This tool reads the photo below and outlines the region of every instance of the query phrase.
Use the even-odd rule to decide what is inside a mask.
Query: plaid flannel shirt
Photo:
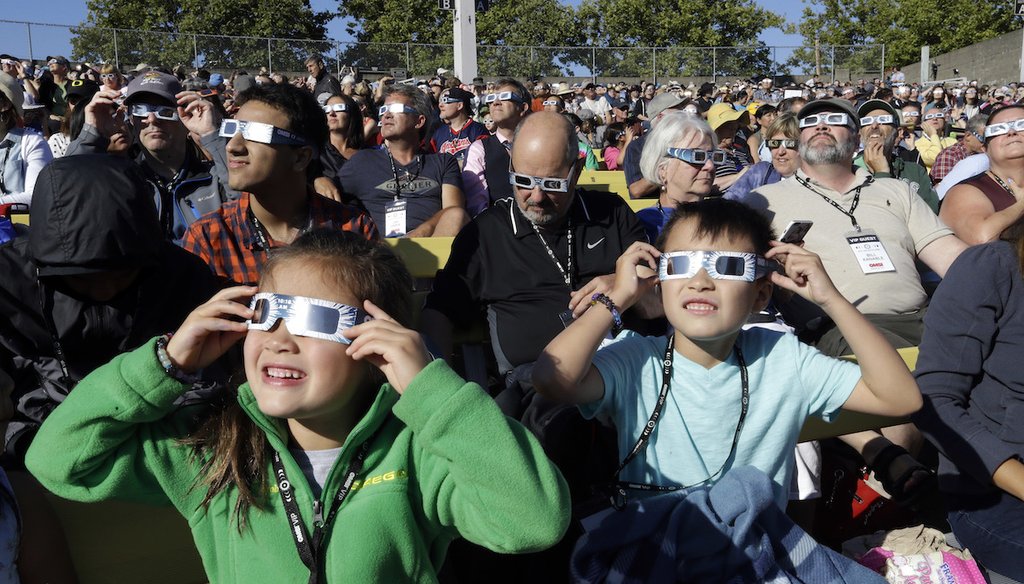
[[[937,156],[929,174],[934,184],[941,182],[957,163],[966,158],[969,154],[961,139],[951,146],[942,150]]]
[[[255,285],[259,280],[261,269],[267,260],[269,249],[264,249],[249,217],[251,193],[243,193],[238,200],[226,203],[217,211],[207,214],[192,224],[182,239],[182,247],[201,258],[215,274],[238,284]],[[314,228],[332,228],[360,233],[370,240],[379,240],[378,231],[371,217],[357,208],[336,202],[310,190],[308,194],[309,213]],[[271,249],[287,245],[271,239],[268,234],[263,233]]]

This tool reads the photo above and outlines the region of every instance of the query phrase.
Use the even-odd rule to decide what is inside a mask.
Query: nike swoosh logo
[[[587,243],[587,247],[589,251],[593,249],[600,244],[606,239],[604,237],[592,243]]]

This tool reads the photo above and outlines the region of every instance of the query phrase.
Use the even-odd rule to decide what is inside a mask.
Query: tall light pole
[[[476,7],[475,0],[455,0],[454,27],[454,69],[456,77],[468,84],[478,74],[476,30]]]

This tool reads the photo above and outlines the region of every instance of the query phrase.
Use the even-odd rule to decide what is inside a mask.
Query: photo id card
[[[406,216],[407,200],[397,199],[385,204],[385,210],[386,214],[385,221],[385,237],[402,237],[407,233],[406,224]]]
[[[888,272],[895,272],[896,269],[879,238],[873,230],[866,229],[858,232],[848,232],[845,236],[852,250],[863,273],[868,274]]]

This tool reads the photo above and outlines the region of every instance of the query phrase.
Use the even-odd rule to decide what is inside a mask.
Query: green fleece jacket
[[[876,172],[872,175],[876,178],[896,178],[908,183],[912,191],[928,204],[932,211],[938,214],[939,206],[939,198],[933,187],[927,170],[922,166],[912,162],[908,162],[898,157],[894,157],[890,162],[890,173]],[[854,165],[863,168],[867,168],[862,152],[854,158]]]
[[[368,412],[350,434],[324,485],[323,501],[333,501],[350,459],[379,426],[356,486],[344,502],[326,535],[325,582],[434,582],[450,541],[460,536],[498,552],[511,553],[541,550],[558,542],[568,527],[570,505],[567,484],[528,430],[504,416],[480,386],[465,382],[442,361],[431,362],[411,383],[402,397],[385,383]],[[251,509],[248,527],[240,535],[231,513],[238,495],[234,488],[221,492],[204,511],[200,504],[206,489],[191,489],[200,468],[179,441],[195,424],[194,412],[175,409],[172,403],[185,388],[163,372],[152,341],[134,351],[120,356],[85,378],[42,426],[26,457],[27,468],[53,493],[72,500],[95,501],[114,498],[152,504],[171,504],[187,519],[211,583],[267,583],[306,582],[309,572],[299,558],[279,492],[273,486],[263,510]],[[263,415],[246,383],[239,390],[238,401],[282,459],[308,530],[312,533],[313,493],[289,450],[285,421]],[[268,478],[274,475],[268,460]]]

